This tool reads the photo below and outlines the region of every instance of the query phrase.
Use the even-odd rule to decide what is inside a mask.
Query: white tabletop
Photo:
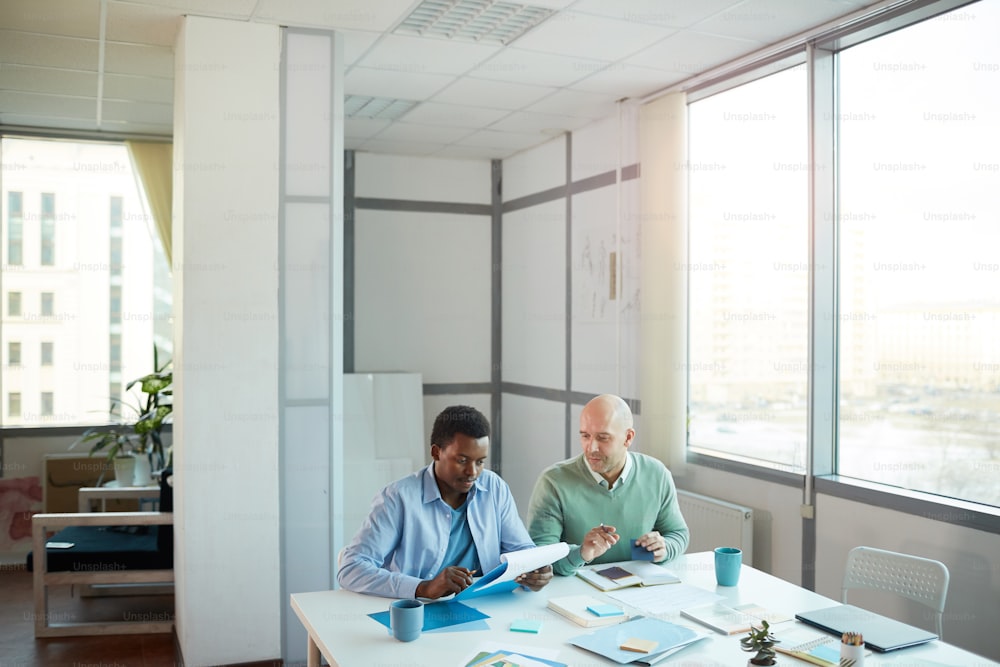
[[[369,667],[375,664],[443,667],[464,665],[484,643],[558,649],[557,661],[576,666],[616,665],[611,661],[567,643],[568,639],[590,631],[546,608],[548,598],[559,595],[588,594],[611,603],[616,601],[579,578],[556,576],[541,592],[519,591],[470,599],[464,602],[488,615],[489,630],[453,632],[427,632],[411,643],[397,642],[382,625],[366,615],[388,609],[390,599],[339,590],[293,594],[290,603],[317,648],[331,665]],[[835,605],[835,601],[744,565],[737,587],[721,587],[716,585],[712,552],[686,554],[666,565],[685,583],[722,595],[730,604],[755,603],[774,611],[793,615],[798,612]],[[751,655],[739,649],[740,634],[725,637],[671,611],[658,617],[711,635],[659,663],[665,665],[742,667]],[[981,667],[998,664],[936,640],[928,644],[886,654],[871,654],[866,661],[866,667],[882,666],[951,665],[958,667]],[[538,634],[509,631],[511,620],[523,618],[542,619],[543,625]],[[771,626],[778,638],[794,626],[807,627],[796,621]],[[809,665],[805,662],[779,653],[779,665]],[[674,583],[653,587],[669,597]]]

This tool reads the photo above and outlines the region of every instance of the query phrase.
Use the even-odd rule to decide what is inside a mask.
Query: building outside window
[[[19,168],[3,168],[2,200],[7,206],[2,224],[6,258],[10,260],[20,251],[30,261],[12,271],[8,260],[0,280],[8,303],[0,327],[0,345],[9,352],[9,342],[18,342],[23,350],[40,351],[40,359],[24,359],[21,368],[4,367],[0,383],[9,398],[3,425],[33,426],[100,424],[110,422],[109,399],[122,400],[126,382],[152,372],[154,343],[162,360],[171,358],[171,271],[125,144],[117,143],[4,137],[0,139],[0,159]],[[14,234],[10,211],[19,212],[22,227]],[[15,251],[17,236],[28,240],[27,246]],[[19,394],[17,411],[11,409],[12,394]],[[57,407],[53,391],[40,391],[52,387],[60,394]],[[24,297],[31,306],[26,314],[22,310]]]
[[[8,197],[7,242],[7,263],[11,266],[19,266],[23,264],[23,192],[9,191]]]
[[[8,342],[8,361],[6,365],[16,367],[21,365],[21,342]]]
[[[8,392],[7,409],[7,416],[13,418],[21,418],[21,392]]]

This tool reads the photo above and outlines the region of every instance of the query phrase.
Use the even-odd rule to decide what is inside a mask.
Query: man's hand
[[[589,562],[605,553],[618,541],[620,537],[616,532],[615,527],[602,525],[591,529],[584,537],[580,551],[581,557],[584,561]]]
[[[658,531],[652,531],[645,534],[636,540],[637,546],[643,547],[648,551],[653,552],[653,562],[662,562],[666,557],[666,547],[665,540]]]
[[[516,583],[527,587],[536,592],[549,583],[553,576],[553,570],[550,564],[534,570],[520,575],[515,579]]]
[[[415,596],[430,599],[436,599],[454,593],[458,593],[470,586],[473,582],[473,576],[474,572],[462,567],[448,566],[432,579],[423,581],[416,587]]]

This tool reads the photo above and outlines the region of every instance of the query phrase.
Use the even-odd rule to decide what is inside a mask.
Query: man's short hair
[[[436,417],[431,434],[431,444],[445,447],[453,441],[456,435],[460,433],[475,439],[490,436],[490,426],[486,417],[474,407],[462,405],[448,406]]]

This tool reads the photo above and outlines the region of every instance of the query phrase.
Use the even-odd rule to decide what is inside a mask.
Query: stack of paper
[[[551,598],[548,601],[548,607],[565,617],[584,627],[596,627],[617,624],[625,621],[629,618],[621,606],[602,602],[593,596],[587,595],[570,595]]]
[[[750,631],[751,626],[760,626],[761,620],[766,620],[771,625],[782,622],[794,620],[792,616],[769,610],[752,603],[731,606],[724,603],[716,603],[711,605],[707,605],[680,610],[682,615],[724,634],[733,634]]]

